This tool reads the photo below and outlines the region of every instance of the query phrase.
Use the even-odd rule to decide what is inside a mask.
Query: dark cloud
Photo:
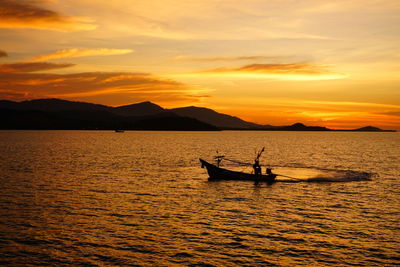
[[[25,68],[26,72],[17,72],[3,71],[0,67],[0,96],[4,96],[9,95],[8,99],[22,98],[55,97],[69,99],[87,100],[98,103],[111,104],[121,104],[126,103],[126,99],[131,99],[130,102],[146,100],[157,101],[158,103],[185,102],[195,102],[204,97],[201,91],[191,88],[184,84],[172,80],[160,78],[151,74],[141,73],[103,72],[94,72],[67,74],[37,73],[32,73],[30,68]]]
[[[0,8],[1,13],[1,19],[6,19],[10,18],[18,20],[24,20],[26,21],[33,20],[37,18],[46,18],[50,20],[62,20],[62,17],[57,13],[53,11],[42,8],[37,6],[37,3],[40,3],[41,1],[17,0],[2,0]]]
[[[0,64],[0,72],[6,73],[19,72],[23,73],[28,72],[33,72],[44,71],[48,70],[64,68],[74,66],[74,64],[64,63],[58,63],[38,62],[22,62],[22,63]]]
[[[0,50],[0,57],[8,57],[8,54],[4,51]]]
[[[95,26],[89,23],[87,23],[88,19],[77,18],[66,16],[51,10],[38,6],[46,1],[34,0],[1,0],[0,5],[0,27],[5,28],[31,28],[46,29],[66,31],[82,30],[95,28]]]

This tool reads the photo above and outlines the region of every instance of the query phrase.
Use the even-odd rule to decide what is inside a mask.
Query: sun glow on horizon
[[[153,1],[137,0],[134,5],[127,5],[127,0],[63,1],[4,0],[0,4],[0,32],[3,36],[0,51],[0,99],[18,100],[55,97],[112,105],[150,101],[169,107],[193,105],[204,106],[262,124],[280,124],[296,122],[352,128],[356,125],[369,125],[400,130],[399,55],[400,31],[392,25],[400,25],[400,3],[393,0],[366,1],[362,0],[347,1],[341,0],[329,5],[323,0],[309,0],[297,2],[252,0],[239,2],[224,0],[217,2],[210,0],[184,2],[177,0]]]

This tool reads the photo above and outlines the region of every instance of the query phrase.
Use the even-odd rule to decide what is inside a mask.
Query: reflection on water
[[[128,132],[117,134],[113,132],[79,131],[0,131],[1,190],[0,195],[0,264],[21,265],[139,265],[144,266],[173,265],[212,266],[229,265],[275,265],[282,266],[305,265],[349,265],[368,266],[400,264],[399,235],[400,168],[398,163],[399,153],[399,133],[306,133],[284,132]],[[324,178],[324,182],[275,183],[271,185],[240,181],[207,182],[207,173],[198,165],[198,158],[212,159],[216,149],[238,160],[251,161],[256,148],[267,147],[261,163],[272,166],[277,173],[305,180]],[[333,183],[327,178],[346,181]],[[227,163],[226,168],[236,167]]]

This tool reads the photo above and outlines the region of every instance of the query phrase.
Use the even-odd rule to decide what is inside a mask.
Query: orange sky
[[[387,129],[400,129],[400,0],[340,0],[336,1],[314,0],[250,0],[246,1],[216,0],[181,1],[177,0],[1,0],[0,5],[0,99],[20,100],[51,97],[105,104],[115,106],[149,100],[164,107],[174,107],[191,105],[204,106],[257,123],[278,125],[302,122],[308,125],[319,125],[334,128],[351,128],[372,125]]]

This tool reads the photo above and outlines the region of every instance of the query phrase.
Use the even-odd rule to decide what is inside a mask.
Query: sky
[[[260,124],[287,125],[299,122],[339,129],[347,129],[371,125],[386,129],[400,129],[400,0],[245,0],[112,0],[0,0],[0,98],[16,101],[43,98],[57,98],[116,106],[149,101],[166,108],[189,106],[202,106]]]

